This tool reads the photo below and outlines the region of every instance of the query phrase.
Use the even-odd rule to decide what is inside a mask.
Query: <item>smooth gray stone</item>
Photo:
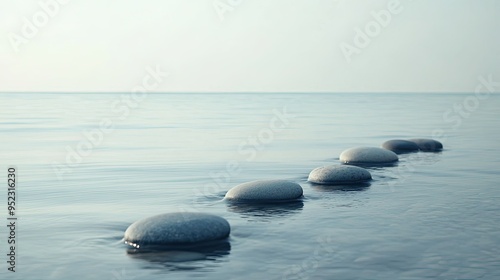
[[[266,202],[281,201],[294,200],[303,196],[303,188],[298,184],[284,180],[258,180],[241,184],[234,187],[226,193],[225,198],[229,200],[244,201]]]
[[[342,165],[332,165],[328,166],[319,167],[311,171],[307,180],[313,183],[320,184],[334,185],[341,184],[350,184],[368,181],[372,179],[370,172],[363,168],[354,166]]]
[[[420,138],[418,139],[410,139],[409,141],[413,142],[418,145],[418,146],[420,150],[430,152],[439,151],[443,149],[443,146],[441,142],[431,139]]]
[[[397,140],[391,140],[387,141],[382,144],[382,147],[388,150],[392,151],[396,153],[403,153],[414,152],[419,150],[419,146],[414,142],[409,141],[405,140],[395,139]]]
[[[393,152],[385,149],[374,147],[357,147],[355,148],[351,148],[344,151],[340,154],[340,161],[346,164],[385,164],[394,162],[398,161],[398,156]]]
[[[218,240],[228,237],[230,230],[230,225],[224,218],[209,214],[201,213],[178,212],[172,213],[162,214],[139,220],[134,223],[127,228],[124,238],[126,243],[137,248],[143,244],[166,244],[179,245]]]

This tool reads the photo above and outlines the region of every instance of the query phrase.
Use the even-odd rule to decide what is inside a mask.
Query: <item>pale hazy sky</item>
[[[148,75],[147,67],[170,73],[154,91],[170,92],[185,91],[306,91],[350,92],[355,91],[453,91],[472,92],[478,83],[478,76],[492,75],[494,80],[500,81],[500,1],[496,0],[217,0],[122,0],[118,1],[86,0],[0,0],[0,91],[130,91]],[[370,35],[356,33],[357,28]]]

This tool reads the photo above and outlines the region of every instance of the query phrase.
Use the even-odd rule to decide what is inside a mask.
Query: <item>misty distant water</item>
[[[0,160],[5,180],[9,165],[18,169],[18,244],[16,273],[7,272],[6,258],[7,242],[5,225],[0,231],[0,274],[2,279],[271,279],[500,279],[500,151],[500,95],[490,95],[479,99],[470,94],[151,94],[136,100],[128,94],[0,94]],[[220,215],[230,222],[232,230],[228,243],[220,249],[188,253],[170,252],[147,255],[127,254],[127,246],[121,242],[125,228],[140,218],[175,211],[199,211]],[[368,187],[354,189],[336,189],[313,186],[307,182],[307,173],[319,166],[338,163],[338,156],[343,150],[357,146],[380,146],[385,140],[430,137],[434,135],[446,148],[440,153],[416,153],[401,155],[397,166],[369,169],[374,179]],[[222,201],[225,192],[235,185],[256,179],[285,179],[299,183],[305,189],[303,202],[271,207],[233,206]],[[0,225],[6,223],[7,211],[0,211]],[[6,209],[6,182],[0,205]]]

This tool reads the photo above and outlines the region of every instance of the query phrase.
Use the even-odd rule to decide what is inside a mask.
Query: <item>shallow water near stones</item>
[[[311,183],[311,187],[315,190],[321,192],[345,191],[364,191],[372,184],[369,182],[357,182],[359,183],[339,184],[332,185],[326,184],[319,184]]]
[[[231,247],[229,239],[222,239],[224,240],[219,240],[187,245],[170,245],[152,244],[144,245],[139,248],[131,248],[127,249],[127,254],[132,258],[153,262],[161,263],[178,262],[183,262],[205,260],[220,258],[230,253]]]
[[[461,105],[468,94],[374,94],[198,94],[151,94],[124,120],[119,120],[109,107],[122,94],[60,95],[0,94],[0,104],[11,104],[2,108],[0,147],[3,164],[16,164],[19,180],[19,269],[15,275],[20,279],[106,279],[123,280],[146,279],[281,279],[285,278],[337,279],[500,279],[500,199],[499,176],[500,97],[492,95],[458,127],[444,121],[441,116],[456,103]],[[127,253],[128,248],[120,242],[127,227],[138,219],[158,214],[178,211],[199,211],[223,216],[231,225],[230,250],[186,253],[169,252],[171,257]],[[441,153],[415,153],[400,155],[398,165],[387,167],[367,167],[373,178],[369,186],[358,190],[319,189],[307,183],[307,175],[315,167],[338,163],[338,156],[345,148],[359,146],[377,146],[389,139],[431,138],[434,129],[441,129],[446,135]],[[304,191],[303,201],[293,207],[258,208],[232,207],[221,200],[232,186],[261,178],[280,178],[299,183]],[[82,140],[84,131],[94,129],[102,118],[112,118],[115,127],[93,151],[59,180],[53,169],[52,162],[65,162],[67,144],[74,148]],[[292,117],[285,128],[274,133],[272,141],[254,146],[250,144],[249,137],[258,139],[259,131],[267,128],[275,110],[281,111],[285,105]],[[11,279],[4,262],[0,271],[0,279]],[[237,161],[239,172],[228,167],[228,162]]]

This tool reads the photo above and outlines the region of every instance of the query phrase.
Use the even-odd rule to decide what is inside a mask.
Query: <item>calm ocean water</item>
[[[125,94],[0,94],[0,158],[5,187],[2,195],[0,225],[6,223],[6,176],[9,165],[18,169],[16,273],[7,272],[7,231],[4,224],[0,230],[0,279],[11,279],[261,279],[500,279],[500,151],[500,96],[491,95],[481,100],[469,94],[150,94],[141,100],[135,100]],[[233,228],[226,247],[201,252],[130,255],[121,240],[126,227],[140,218],[173,211],[199,211],[217,214],[227,219]],[[398,166],[370,169],[374,179],[369,186],[359,189],[318,188],[307,183],[307,175],[315,167],[338,163],[338,156],[345,149],[356,146],[380,146],[386,139],[432,137],[435,132],[446,148],[440,153],[418,153],[401,155]],[[305,195],[302,203],[272,207],[235,207],[221,200],[228,189],[247,180],[285,178],[301,184]]]

